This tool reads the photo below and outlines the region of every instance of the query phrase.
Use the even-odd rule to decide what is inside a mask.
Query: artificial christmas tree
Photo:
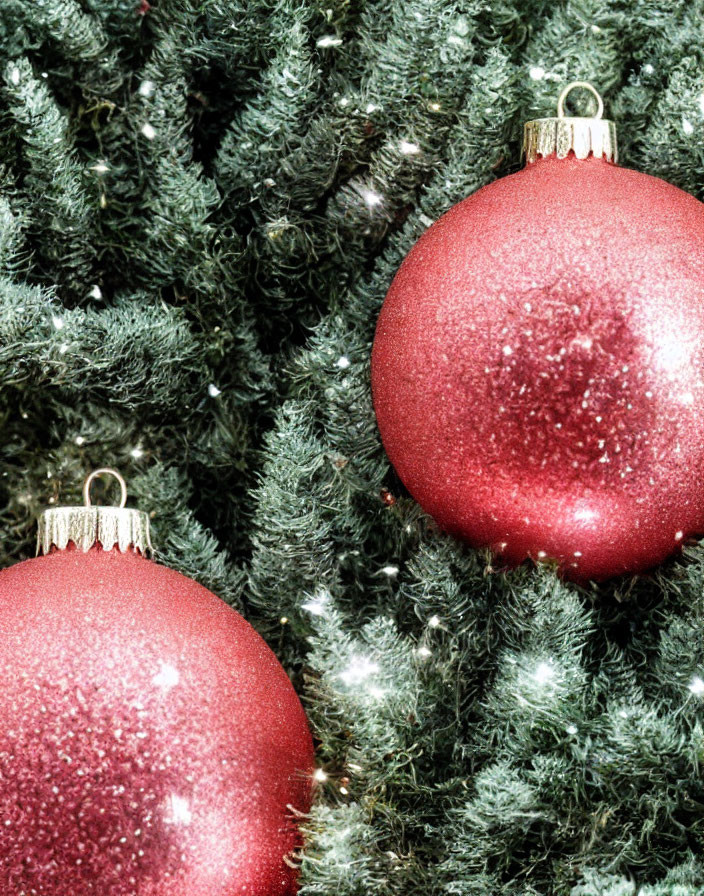
[[[70,501],[86,467],[106,463],[124,470],[139,505],[150,508],[159,559],[225,599],[263,633],[299,692],[317,738],[318,798],[308,819],[300,879],[302,896],[564,896],[699,896],[704,883],[701,762],[704,685],[704,555],[696,543],[646,576],[581,587],[561,581],[550,568],[503,570],[486,555],[442,535],[405,492],[382,451],[371,402],[368,359],[377,316],[394,273],[416,240],[444,211],[481,187],[520,169],[521,123],[550,114],[561,86],[575,79],[597,82],[619,129],[621,165],[657,176],[701,199],[704,194],[702,87],[704,24],[701,2],[503,0],[488,5],[431,0],[326,4],[221,0],[46,0],[42,3],[0,2],[0,46],[4,62],[0,111],[0,477],[3,568],[33,553],[34,520],[42,505]],[[569,114],[589,114],[592,108],[577,96]]]

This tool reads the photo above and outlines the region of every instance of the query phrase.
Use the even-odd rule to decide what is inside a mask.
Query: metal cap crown
[[[126,507],[127,489],[125,481],[118,471],[108,468],[102,468],[92,472],[85,480],[83,488],[84,505],[52,507],[44,510],[38,519],[37,554],[48,554],[53,547],[63,550],[72,542],[79,551],[86,552],[99,543],[105,551],[117,546],[122,552],[132,548],[145,556],[153,552],[150,536],[149,517],[145,512]],[[121,499],[119,506],[97,506],[91,504],[90,489],[94,479],[102,475],[110,475],[117,479],[121,490]]]
[[[557,107],[557,117],[539,119],[527,122],[524,127],[523,151],[528,163],[534,162],[540,157],[544,158],[554,154],[562,160],[572,151],[578,159],[586,159],[591,153],[596,157],[602,157],[609,161],[617,162],[617,143],[615,122],[603,119],[604,104],[601,96],[590,83],[578,81],[567,85],[559,96]],[[564,103],[569,93],[576,88],[582,88],[591,92],[597,100],[597,111],[593,117],[575,117],[565,116]]]

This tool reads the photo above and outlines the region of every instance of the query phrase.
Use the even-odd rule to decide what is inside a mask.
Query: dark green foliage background
[[[519,137],[523,120],[552,113],[560,87],[583,77],[598,85],[619,128],[623,162],[704,197],[704,5],[698,0],[460,2],[437,0],[152,0],[0,0],[0,518],[3,565],[31,554],[35,516],[48,501],[76,501],[87,469],[108,463],[125,472],[135,503],[152,511],[161,560],[191,575],[245,613],[275,649],[303,696],[319,745],[319,762],[328,776],[309,821],[301,877],[304,896],[551,896],[692,896],[704,893],[704,713],[696,682],[704,673],[704,552],[696,545],[651,575],[586,589],[563,585],[548,568],[490,572],[488,558],[441,535],[401,489],[379,443],[370,400],[368,360],[376,316],[397,264],[427,225],[461,197],[520,166]]]

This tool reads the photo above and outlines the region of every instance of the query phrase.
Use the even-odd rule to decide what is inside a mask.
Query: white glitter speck
[[[169,823],[188,825],[192,819],[192,815],[188,801],[182,797],[172,794],[170,798],[169,814],[165,820]]]
[[[545,662],[541,662],[538,666],[535,671],[533,676],[536,681],[541,684],[546,683],[554,678],[554,670],[551,665]]]
[[[368,188],[362,188],[361,193],[362,197],[369,208],[373,208],[379,205],[383,202],[383,197],[379,193],[372,189]]]
[[[371,675],[379,671],[379,667],[377,663],[371,661],[365,657],[354,657],[348,666],[338,677],[348,686],[360,684]]]
[[[330,592],[322,588],[317,591],[315,595],[301,605],[302,609],[310,613],[314,616],[324,616],[326,608],[331,598]]]
[[[316,47],[323,48],[338,47],[342,45],[343,41],[341,38],[334,35],[326,35],[320,38],[316,43]]]
[[[694,676],[691,681],[688,687],[691,693],[696,696],[700,696],[704,695],[704,681],[698,676]]]
[[[165,690],[169,690],[177,685],[180,680],[180,675],[177,669],[173,665],[166,663],[162,663],[160,671],[153,676],[152,680],[155,685]]]

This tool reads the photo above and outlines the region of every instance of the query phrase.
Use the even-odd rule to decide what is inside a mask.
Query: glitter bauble
[[[295,893],[295,850],[300,844],[295,815],[309,810],[313,764],[312,741],[302,707],[287,676],[263,640],[242,617],[197,583],[130,550],[74,549],[69,547],[0,571],[0,893],[51,896],[279,896]]]
[[[515,564],[528,557],[555,560],[568,577],[598,579],[654,566],[692,534],[704,531],[704,255],[704,205],[660,179],[616,166],[606,155],[560,156],[547,153],[529,161],[522,171],[485,187],[456,206],[429,228],[404,260],[386,297],[378,324],[372,356],[373,399],[383,442],[394,467],[411,493],[442,528]]]

